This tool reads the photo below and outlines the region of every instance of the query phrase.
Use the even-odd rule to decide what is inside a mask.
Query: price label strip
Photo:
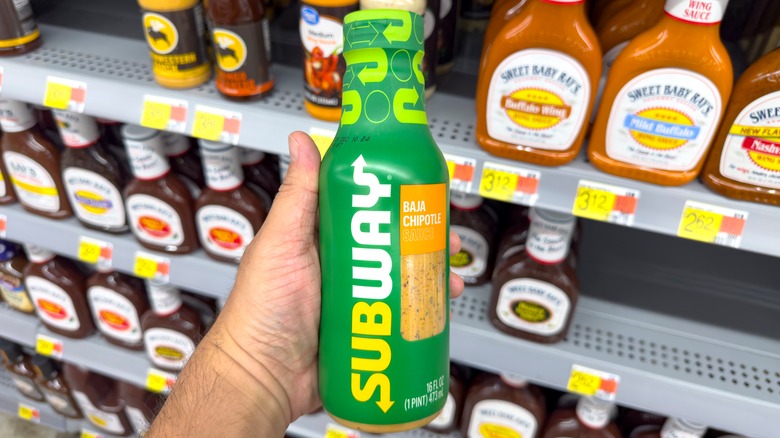
[[[150,95],[145,95],[140,124],[145,127],[160,130],[165,130],[184,134],[186,131],[186,125],[188,106],[188,102],[183,100]]]
[[[83,428],[80,435],[80,438],[105,438],[103,437],[105,436],[98,432],[85,428]]]
[[[360,438],[360,434],[359,432],[344,428],[328,422],[326,429],[325,438]]]
[[[629,226],[633,225],[634,220],[640,194],[638,190],[631,189],[584,180],[580,180],[572,209],[572,214],[581,217],[606,222]]]
[[[112,266],[113,246],[111,243],[83,236],[79,240],[78,256],[78,260],[95,265],[102,268],[109,268]]]
[[[0,238],[4,238],[6,237],[7,223],[7,216],[2,214],[0,214]],[[0,183],[2,182],[1,180]]]
[[[149,368],[147,375],[146,386],[150,392],[168,394],[171,390],[177,379],[177,375],[159,370],[154,368]]]
[[[621,378],[617,375],[574,364],[572,367],[567,386],[568,391],[578,394],[595,397],[607,401],[614,401]]]
[[[234,145],[238,143],[242,117],[241,113],[202,105],[196,105],[195,112],[195,117],[191,135],[198,138],[232,144]]]
[[[86,101],[87,85],[85,82],[78,81],[52,76],[48,76],[43,104],[48,107],[74,112],[83,113]]]
[[[38,334],[36,340],[36,353],[49,357],[57,359],[62,359],[63,355],[63,345],[61,340],[42,334]]]
[[[480,184],[480,195],[487,198],[529,206],[534,206],[538,198],[538,189],[541,176],[541,172],[489,162],[486,162],[483,167],[482,177]]]
[[[137,251],[135,255],[135,260],[133,272],[138,277],[151,280],[158,282],[165,283],[169,282],[170,265],[170,261],[168,258],[140,251]]]
[[[679,237],[735,248],[739,248],[744,230],[748,217],[748,213],[743,211],[717,206],[691,201],[687,201],[684,208],[677,233]]]
[[[476,165],[476,160],[474,159],[457,156],[456,155],[444,154],[449,172],[450,182],[450,189],[460,192],[466,193],[470,193],[472,189]]]
[[[24,403],[19,403],[18,408],[18,417],[27,421],[35,423],[40,423],[40,413],[38,409],[32,406],[28,405]]]
[[[319,150],[321,157],[323,157],[331,145],[336,135],[336,131],[335,131],[313,127],[309,131],[310,136]]]

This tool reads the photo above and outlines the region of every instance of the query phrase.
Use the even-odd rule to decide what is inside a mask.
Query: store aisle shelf
[[[19,416],[20,410],[20,403],[27,407],[34,409],[38,412],[39,416],[38,424],[49,427],[62,432],[74,432],[80,430],[81,426],[81,422],[68,419],[64,417],[52,409],[47,403],[30,400],[20,395],[16,390],[9,374],[0,368],[0,410],[10,416],[15,417]]]
[[[239,145],[279,154],[287,153],[287,135],[294,130],[310,131],[314,128],[334,131],[337,125],[310,118],[303,108],[302,71],[288,66],[275,65],[276,89],[267,99],[252,103],[237,103],[223,98],[216,91],[212,82],[191,90],[178,91],[163,89],[155,84],[151,75],[145,43],[141,40],[105,35],[95,38],[95,33],[56,26],[42,26],[45,43],[41,49],[23,56],[0,60],[3,71],[2,96],[41,104],[43,100],[47,76],[53,76],[85,82],[87,86],[85,113],[129,123],[140,123],[145,95],[151,95],[188,101],[187,134],[192,131],[196,104],[242,113]],[[475,112],[473,99],[438,92],[428,103],[429,122],[434,138],[446,154],[472,159],[476,162],[470,193],[478,193],[484,163],[488,161],[512,167],[540,172],[537,206],[560,211],[571,211],[580,180],[587,180],[639,191],[640,197],[633,226],[640,229],[676,236],[686,201],[696,201],[746,212],[748,216],[741,244],[741,249],[780,257],[780,235],[774,231],[780,211],[775,207],[730,200],[714,194],[697,181],[678,188],[662,187],[607,175],[597,170],[582,157],[565,166],[548,168],[493,157],[481,150],[475,142]]]
[[[40,324],[38,318],[34,315],[29,315],[13,310],[5,303],[0,303],[0,336],[21,345],[34,348],[36,339],[37,331]]]

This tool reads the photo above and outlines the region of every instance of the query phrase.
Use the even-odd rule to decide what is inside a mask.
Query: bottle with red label
[[[28,262],[20,246],[4,240],[0,240],[0,294],[10,308],[28,314],[33,314],[36,310],[24,284],[23,274]]]
[[[546,411],[545,399],[539,388],[529,384],[527,380],[514,376],[506,375],[498,376],[486,373],[477,377],[471,386],[464,403],[461,433],[465,437],[517,436],[535,438],[540,433],[545,421]]]
[[[528,236],[523,250],[506,259],[496,272],[493,279],[493,292],[489,312],[490,319],[494,326],[505,333],[539,343],[554,343],[565,339],[579,295],[579,285],[576,273],[567,261],[571,241],[576,225],[576,220],[572,215],[531,208]]]
[[[11,376],[15,386],[22,395],[36,401],[45,401],[44,396],[34,381],[36,374],[30,361],[30,358],[24,354],[20,346],[4,339],[0,338],[0,359],[2,359],[2,364]]]
[[[86,297],[86,282],[82,273],[72,261],[56,255],[52,252],[34,245],[25,244],[25,248],[30,262],[24,270],[24,279],[26,287],[33,302],[38,316],[46,328],[55,333],[72,338],[84,338],[94,333],[94,325],[90,315]]]
[[[127,176],[117,160],[101,142],[99,127],[95,119],[87,115],[58,110],[54,111],[62,141],[66,147],[61,158],[62,176],[68,198],[79,221],[86,227],[112,233],[121,233],[128,230],[123,198],[121,192],[127,180]]]
[[[44,356],[35,354],[31,360],[37,372],[35,381],[47,401],[55,411],[68,418],[75,419],[79,419],[83,418],[82,414],[78,406],[73,397],[69,387],[63,378],[58,365],[52,360]]]
[[[169,284],[162,284],[147,281],[147,289],[152,309],[144,314],[141,321],[147,355],[154,366],[163,370],[178,372],[182,369],[191,356],[202,337],[201,326],[201,321],[198,313],[183,302],[180,291]]]
[[[139,318],[150,308],[142,280],[98,265],[97,271],[87,279],[87,297],[92,315],[98,329],[107,341],[116,345],[133,350],[143,350],[143,334]]]
[[[244,186],[244,178],[237,148],[226,144],[202,140],[200,144],[203,163],[206,173],[206,188],[196,202],[196,219],[201,244],[209,256],[217,260],[238,263],[248,245],[252,240],[264,221],[268,207],[248,188]]]
[[[573,438],[621,438],[621,433],[617,426],[612,420],[615,409],[614,403],[604,401],[591,397],[580,397],[575,409],[567,408],[555,410],[548,420],[543,438],[558,438],[562,437]]]
[[[60,152],[37,128],[37,119],[30,105],[19,101],[0,99],[0,126],[4,132],[0,145],[5,166],[17,197],[24,208],[33,213],[53,219],[63,219],[71,216],[72,212],[60,174]]]
[[[109,378],[77,365],[69,363],[63,363],[63,373],[65,380],[71,389],[73,397],[89,423],[100,431],[109,433],[118,436],[127,436],[133,433],[131,424],[124,410],[125,404],[119,397],[115,381]]]
[[[148,249],[175,254],[187,254],[198,248],[198,240],[194,217],[194,203],[191,192],[180,178],[172,173],[168,160],[164,152],[164,143],[158,131],[134,125],[125,125],[122,131],[135,178],[125,188],[126,208],[131,229],[139,243]]]

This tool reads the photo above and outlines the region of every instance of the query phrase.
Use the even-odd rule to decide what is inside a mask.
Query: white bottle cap
[[[479,196],[456,191],[450,191],[450,201],[451,205],[459,209],[464,210],[474,210],[480,207],[483,203],[483,198]]]
[[[43,263],[48,261],[54,258],[56,254],[39,246],[25,243],[24,246],[26,252],[29,260],[34,263]]]
[[[707,427],[702,424],[679,418],[669,418],[665,423],[660,434],[661,438],[702,438],[707,431]]]
[[[157,314],[163,316],[167,316],[172,314],[179,310],[183,304],[180,291],[168,283],[160,283],[152,281],[146,281],[147,289],[152,310]]]
[[[513,387],[518,388],[524,387],[528,385],[528,380],[524,377],[519,375],[506,373],[502,373],[500,376],[501,380],[508,385]]]
[[[578,419],[586,426],[593,429],[601,429],[608,425],[610,421],[612,412],[614,408],[614,403],[604,401],[594,397],[581,397],[577,403],[576,412]]]

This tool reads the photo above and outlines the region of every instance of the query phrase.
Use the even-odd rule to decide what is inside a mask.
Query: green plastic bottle
[[[320,249],[322,268],[322,313],[320,337],[320,392],[326,411],[338,422],[355,429],[376,433],[396,432],[420,427],[433,420],[444,406],[449,388],[449,202],[448,173],[445,161],[430,133],[424,108],[424,79],[421,69],[424,36],[422,16],[403,10],[364,10],[347,15],[344,22],[346,73],[344,78],[342,119],[336,136],[322,163],[320,181]]]

